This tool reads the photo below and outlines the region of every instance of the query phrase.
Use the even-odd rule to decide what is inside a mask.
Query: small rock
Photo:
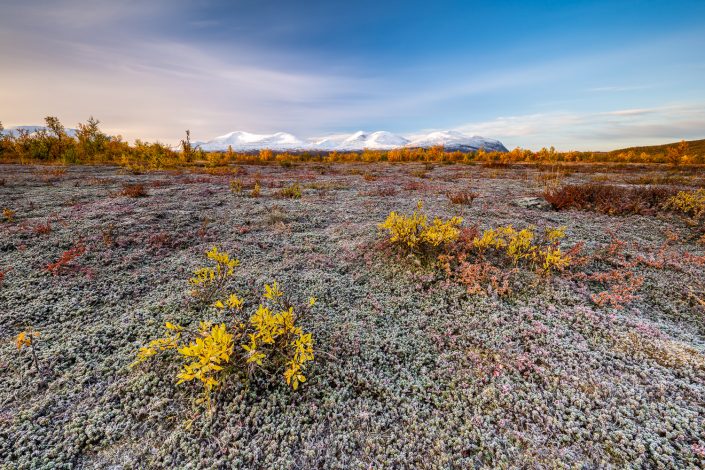
[[[525,208],[537,209],[546,210],[550,209],[550,205],[547,201],[542,198],[536,197],[523,197],[515,200],[514,203],[516,205]]]

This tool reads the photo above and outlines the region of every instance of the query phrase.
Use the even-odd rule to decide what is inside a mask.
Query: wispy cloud
[[[0,118],[6,126],[40,123],[46,114],[56,115],[70,127],[92,115],[102,120],[106,131],[127,137],[176,142],[187,127],[198,140],[236,130],[264,133],[287,131],[303,136],[380,129],[406,133],[470,122],[461,129],[527,147],[596,148],[700,135],[702,107],[663,104],[705,100],[705,89],[697,78],[698,64],[702,65],[705,37],[701,32],[675,29],[637,40],[612,42],[591,40],[589,48],[565,48],[554,37],[579,38],[574,25],[567,25],[563,36],[528,28],[522,12],[505,11],[506,37],[481,42],[495,32],[493,23],[478,22],[471,31],[443,27],[420,40],[412,20],[432,21],[427,26],[464,23],[461,17],[448,18],[448,9],[410,1],[401,12],[391,4],[378,4],[372,19],[366,10],[323,1],[298,3],[165,0],[115,2],[107,0],[47,0],[0,2]],[[463,4],[467,16],[477,9]],[[489,15],[494,7],[483,7]]]
[[[649,89],[656,87],[653,85],[626,85],[622,86],[605,86],[588,88],[587,91],[600,93],[601,92],[606,92],[611,93],[636,91]]]
[[[657,144],[669,139],[705,138],[705,103],[684,105],[674,105],[644,109],[628,109],[605,112],[583,113],[560,112],[504,117],[482,122],[470,123],[458,126],[456,130],[472,134],[491,135],[503,140],[506,146],[519,146],[536,149],[553,145],[562,150],[608,150],[623,146]]]
[[[108,124],[108,130],[133,138],[176,140],[185,127],[191,127],[195,135],[207,136],[240,127],[263,132],[274,128],[301,129],[305,112],[309,112],[307,126],[319,126],[337,112],[315,109],[339,96],[352,96],[371,86],[371,80],[365,78],[281,67],[258,51],[232,47],[226,54],[206,47],[143,33],[126,37],[119,31],[104,27],[103,21],[119,17],[120,23],[146,13],[136,8],[106,9],[89,21],[96,21],[87,32],[84,26],[79,35],[71,31],[74,2],[64,2],[65,10],[46,4],[46,16],[56,22],[45,26],[52,32],[39,39],[32,31],[23,31],[22,26],[0,21],[0,25],[8,27],[0,35],[0,66],[4,71],[0,76],[0,108],[14,110],[7,125],[39,122],[45,114],[60,112],[59,116],[70,126],[95,114]],[[86,41],[84,35],[95,35],[95,41]]]

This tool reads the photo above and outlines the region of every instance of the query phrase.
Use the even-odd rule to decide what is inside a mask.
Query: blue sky
[[[251,1],[91,1],[69,0],[0,2],[0,120],[7,126],[39,123],[45,115],[56,115],[70,127],[94,114],[108,131],[125,137],[176,142],[187,127],[198,141],[236,130],[264,133],[287,131],[303,138],[365,130],[386,130],[407,135],[446,128],[502,140],[507,147],[537,148],[553,145],[560,149],[601,149],[705,137],[705,1],[502,1],[484,2],[462,1]]]

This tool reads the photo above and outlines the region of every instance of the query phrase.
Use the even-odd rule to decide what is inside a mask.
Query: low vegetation
[[[245,301],[232,292],[221,300],[217,300],[209,307],[220,312],[218,322],[202,321],[194,332],[170,321],[165,323],[166,336],[152,340],[145,346],[140,348],[133,366],[140,364],[158,354],[173,352],[171,362],[181,362],[182,366],[176,377],[179,383],[195,382],[201,385],[202,393],[195,403],[205,406],[208,411],[213,411],[213,394],[229,380],[235,380],[248,385],[255,374],[262,373],[272,376],[283,369],[282,377],[295,391],[306,379],[305,373],[309,364],[314,358],[312,334],[302,331],[298,312],[275,283],[265,285],[262,301],[254,312],[248,316],[244,314]],[[214,262],[216,266],[197,269],[189,282],[198,288],[192,293],[200,300],[209,300],[224,290],[226,281],[233,275],[234,269],[240,262],[214,247],[206,253],[207,259]],[[314,306],[316,299],[311,297],[308,304],[308,309]]]
[[[4,208],[2,212],[3,220],[5,222],[10,222],[10,223],[15,221],[16,211],[8,208]]]
[[[695,191],[681,191],[669,198],[666,202],[666,206],[669,208],[693,218],[700,219],[705,215],[705,189],[699,189]]]
[[[182,140],[178,151],[158,142],[150,143],[137,140],[131,145],[118,136],[108,136],[100,130],[98,120],[90,117],[87,122],[78,124],[75,135],[70,135],[57,117],[45,117],[45,128],[33,133],[23,130],[5,132],[0,122],[0,162],[79,164],[107,163],[120,165],[135,173],[158,169],[185,167],[207,167],[217,173],[218,169],[235,163],[262,164],[273,163],[289,167],[295,162],[411,162],[480,163],[489,167],[498,167],[521,163],[550,164],[583,162],[594,163],[614,162],[621,163],[660,163],[674,167],[705,164],[705,148],[703,141],[681,142],[662,146],[633,148],[608,152],[559,152],[552,147],[534,151],[518,148],[505,152],[486,151],[482,149],[473,152],[447,151],[442,147],[424,148],[402,148],[385,151],[367,149],[361,152],[320,152],[276,153],[267,149],[256,152],[237,152],[230,148],[224,152],[205,152],[191,143],[190,131],[186,130],[186,138]],[[415,177],[426,178],[427,169],[412,171]],[[376,176],[364,172],[364,179],[372,182]]]
[[[233,276],[235,268],[240,265],[240,260],[230,257],[229,253],[219,251],[217,247],[213,246],[206,254],[206,258],[211,262],[212,266],[201,267],[194,271],[194,275],[189,280],[189,284],[195,288],[190,292],[194,297],[207,304],[224,289],[229,278]]]
[[[84,255],[86,251],[86,247],[84,243],[80,242],[63,252],[59,258],[55,261],[50,263],[46,266],[46,270],[51,274],[56,276],[71,270],[76,270],[75,260]]]
[[[326,162],[321,154],[314,163],[289,162],[280,154],[260,152],[251,163],[232,164],[238,156],[200,155],[187,137],[176,154],[193,160],[156,173],[134,159],[135,167],[1,165],[0,207],[16,211],[12,222],[0,221],[0,467],[17,468],[493,468],[562,468],[567,464],[590,468],[702,468],[705,464],[705,316],[705,246],[701,239],[703,195],[697,168],[688,164],[579,164],[554,161],[521,166],[511,161],[439,163],[448,153],[436,148],[430,161],[396,164],[374,162],[377,152],[365,152],[368,163]],[[142,185],[149,196],[139,199],[119,195],[126,185]],[[567,203],[555,208],[541,197],[544,191]],[[283,196],[296,184],[302,197]],[[544,157],[564,158],[548,149]]]
[[[298,183],[294,183],[281,189],[280,193],[281,197],[289,198],[293,199],[297,199],[301,198],[302,194],[301,187]]]
[[[489,255],[489,250],[507,258],[515,266],[524,264],[545,274],[549,274],[556,270],[561,271],[570,264],[570,257],[563,254],[559,245],[560,241],[565,237],[565,227],[551,228],[546,228],[541,237],[537,237],[533,227],[516,230],[510,224],[508,226],[485,230],[480,237],[473,239],[473,246],[477,251],[479,256],[483,258]]]
[[[136,198],[146,197],[148,194],[144,186],[140,184],[127,184],[123,186],[121,192],[120,190],[120,195],[125,197]]]
[[[470,191],[459,191],[457,192],[450,192],[446,194],[449,201],[453,204],[457,204],[470,206],[473,202],[479,195],[478,193]]]
[[[670,187],[628,187],[609,184],[587,183],[588,184],[567,185],[554,190],[545,191],[544,197],[554,209],[560,210],[573,209],[599,212],[612,215],[639,214],[652,214],[664,207],[668,200],[676,191]]]
[[[388,242],[404,251],[421,255],[429,254],[440,247],[456,240],[459,234],[458,226],[463,222],[461,217],[453,217],[447,220],[436,217],[430,223],[427,216],[423,211],[423,203],[419,201],[416,209],[410,216],[392,211],[384,222],[379,224],[379,228],[388,232]]]

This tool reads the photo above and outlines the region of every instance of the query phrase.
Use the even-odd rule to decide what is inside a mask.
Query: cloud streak
[[[6,31],[0,37],[0,65],[9,65],[0,77],[0,108],[14,110],[11,117],[15,124],[37,122],[46,114],[61,110],[60,117],[68,123],[84,120],[89,115],[97,115],[108,124],[109,130],[123,134],[129,138],[164,139],[174,141],[186,126],[203,135],[241,127],[265,131],[272,126],[295,127],[301,125],[303,116],[298,115],[303,105],[309,109],[342,95],[352,95],[369,84],[366,79],[293,70],[283,70],[273,65],[253,62],[251,50],[231,50],[227,59],[201,47],[161,38],[138,37],[128,40],[121,39],[118,44],[109,41],[90,44],[75,38],[58,35],[42,42],[40,47],[35,37],[17,30]],[[324,121],[328,116],[321,114],[315,119]]]
[[[562,150],[610,150],[618,147],[657,144],[670,140],[702,138],[705,127],[705,103],[684,105],[674,105],[645,109],[629,109],[590,113],[580,113],[560,112],[504,117],[500,117],[489,121],[470,123],[458,126],[456,130],[472,134],[493,135],[502,140],[507,147],[519,146],[527,148],[537,149],[553,145]]]

